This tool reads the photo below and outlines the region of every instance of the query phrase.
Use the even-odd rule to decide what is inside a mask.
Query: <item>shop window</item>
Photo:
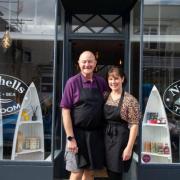
[[[180,148],[179,143],[180,135],[179,131],[180,113],[179,93],[180,94],[179,84],[180,80],[180,47],[179,34],[176,29],[179,29],[179,15],[174,18],[179,12],[179,2],[175,1],[151,1],[145,0],[144,15],[144,22],[145,26],[144,37],[143,70],[142,104],[143,114],[142,132],[141,153],[141,163],[148,165],[149,164],[166,164],[179,163],[180,155]],[[155,13],[151,13],[155,7]]]
[[[53,55],[54,41],[22,40],[13,40],[12,45],[9,49],[0,48],[0,57],[1,61],[0,72],[0,113],[0,159],[21,160],[25,161],[28,160],[45,160],[47,159],[52,160],[48,157],[51,155],[52,113],[52,94],[53,88],[52,84],[53,80]]]
[[[54,11],[55,7],[54,6],[55,2],[54,0],[48,1],[50,0],[44,0],[42,4],[42,0],[30,0],[32,1],[20,0],[22,1],[16,0],[18,1],[0,1],[0,31],[4,32],[7,27],[11,32],[30,34],[53,35],[54,31]]]

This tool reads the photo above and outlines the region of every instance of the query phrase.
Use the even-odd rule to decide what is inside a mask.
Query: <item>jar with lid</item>
[[[169,148],[168,143],[165,143],[163,150],[164,148],[164,154],[169,154],[170,153],[170,149]]]

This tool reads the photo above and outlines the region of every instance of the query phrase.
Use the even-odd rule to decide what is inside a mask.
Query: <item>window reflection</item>
[[[54,33],[54,20],[55,12],[54,14],[55,5],[55,1],[41,0],[33,0],[29,1],[23,0],[18,0],[16,1],[1,1],[0,4],[0,31],[4,31],[6,27],[7,26],[11,25],[11,31],[16,32],[30,33],[41,34],[50,34]]]
[[[144,28],[145,34],[156,35],[179,35],[180,30],[179,32],[180,26],[179,21],[180,11],[179,13],[180,4],[171,5],[166,1],[168,3],[161,4],[159,0],[159,4],[153,4],[144,6]],[[152,13],[153,11],[153,15]]]

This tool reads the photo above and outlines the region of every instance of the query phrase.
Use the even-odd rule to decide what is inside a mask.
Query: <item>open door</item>
[[[109,67],[113,65],[121,65],[123,68],[124,64],[124,41],[120,40],[73,40],[71,45],[72,49],[71,55],[72,69],[72,74],[75,74],[79,72],[78,63],[77,64],[79,56],[83,51],[88,50],[92,51],[95,54],[97,61],[96,73],[105,78],[108,68]]]
[[[105,78],[106,78],[106,74],[108,70],[109,67],[113,65],[121,65],[123,68],[124,64],[124,41],[120,40],[74,40],[71,44],[72,51],[71,52],[72,72],[73,75],[77,74],[79,72],[79,68],[78,63],[79,56],[83,51],[88,50],[92,51],[95,55],[97,60],[97,65],[95,74],[96,73],[101,76]],[[105,168],[104,170],[96,171],[95,173],[95,177],[104,178],[102,179],[107,178],[107,174]]]

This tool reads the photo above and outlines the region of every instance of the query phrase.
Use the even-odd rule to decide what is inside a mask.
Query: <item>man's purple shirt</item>
[[[83,88],[99,88],[97,87],[99,86],[101,94],[103,95],[106,90],[107,92],[108,87],[106,81],[102,77],[95,75],[93,75],[93,79],[92,81],[86,80],[84,76],[80,73],[70,78],[69,79],[66,83],[64,91],[64,93],[61,100],[60,107],[63,108],[71,109],[76,102],[78,102],[80,95],[80,90],[82,87],[81,82],[81,78],[82,80]],[[98,83],[98,85],[96,84]]]

